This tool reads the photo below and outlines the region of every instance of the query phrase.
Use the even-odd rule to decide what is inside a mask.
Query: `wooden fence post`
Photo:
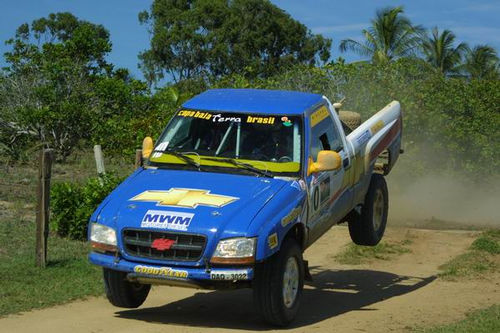
[[[40,152],[39,163],[39,179],[37,193],[36,233],[36,265],[43,268],[46,266],[47,252],[47,242],[49,230],[49,220],[50,188],[51,170],[53,154],[53,149],[44,149]]]
[[[135,160],[135,167],[136,169],[141,166],[143,165],[142,154],[142,149],[136,149]]]

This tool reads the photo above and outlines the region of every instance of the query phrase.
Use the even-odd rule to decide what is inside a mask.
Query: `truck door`
[[[318,238],[334,224],[338,222],[350,209],[347,194],[346,182],[344,179],[345,169],[349,167],[350,161],[344,148],[344,142],[338,129],[327,106],[323,105],[310,113],[309,118],[310,133],[309,137],[308,158],[315,162],[319,151],[324,150],[332,150],[336,151],[340,154],[343,161],[341,168],[337,170],[320,172],[306,176],[306,182],[309,194],[308,203],[308,215],[309,241],[312,242]]]

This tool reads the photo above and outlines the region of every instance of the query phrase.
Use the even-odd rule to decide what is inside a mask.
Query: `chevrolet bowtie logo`
[[[175,206],[195,208],[199,205],[214,207],[222,207],[239,199],[240,198],[214,194],[210,194],[208,190],[188,189],[173,188],[167,191],[153,190],[145,191],[130,199],[132,201],[148,201],[157,202],[157,205],[164,206]]]

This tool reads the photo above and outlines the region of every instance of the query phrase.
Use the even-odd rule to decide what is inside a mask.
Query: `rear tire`
[[[368,191],[361,209],[361,214],[354,210],[348,215],[348,222],[349,232],[352,240],[355,244],[369,246],[374,246],[378,244],[384,235],[387,221],[388,209],[388,193],[386,181],[382,175],[378,174],[373,174],[371,180]]]
[[[287,326],[296,316],[298,312],[304,283],[304,267],[301,249],[295,240],[290,238],[283,243],[279,252],[265,262],[256,267],[253,289],[254,301],[257,310],[266,322],[278,326]]]
[[[108,298],[109,302],[115,306],[125,308],[136,308],[143,304],[150,290],[151,285],[147,284],[131,283],[133,282],[128,281],[126,277],[127,273],[104,268],[103,271],[104,284],[107,298]]]

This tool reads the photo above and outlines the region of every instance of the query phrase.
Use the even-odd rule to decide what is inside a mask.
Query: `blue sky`
[[[361,59],[354,54],[340,54],[338,47],[340,40],[347,38],[360,39],[362,29],[367,27],[374,16],[376,9],[381,7],[403,5],[407,16],[416,24],[421,24],[428,28],[435,26],[452,30],[457,36],[459,41],[464,41],[472,45],[483,43],[490,44],[500,51],[500,0],[410,0],[388,1],[364,0],[336,1],[326,0],[272,0],[273,3],[285,10],[293,17],[303,23],[314,32],[333,39],[332,58],[342,56],[349,61]],[[109,56],[109,61],[119,67],[128,68],[137,78],[143,78],[137,66],[137,54],[148,47],[149,35],[145,28],[138,23],[137,16],[138,12],[149,8],[152,0],[3,0],[0,15],[0,55],[9,50],[3,42],[14,35],[16,28],[21,24],[47,15],[52,12],[68,11],[85,20],[102,24],[110,31],[113,45],[113,50]],[[5,65],[2,56],[0,64]]]

